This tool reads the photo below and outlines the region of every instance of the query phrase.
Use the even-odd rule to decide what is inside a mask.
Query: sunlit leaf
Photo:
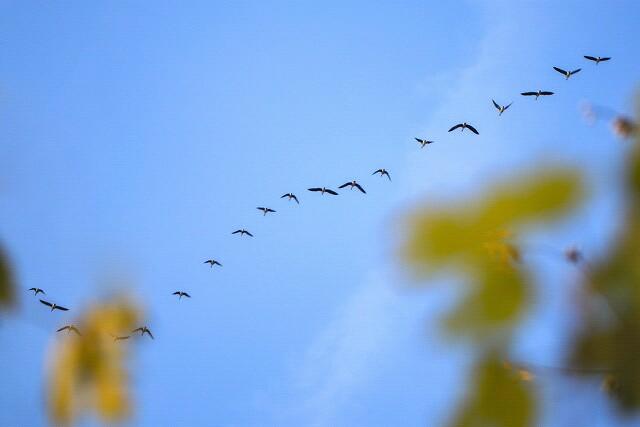
[[[76,323],[82,332],[81,336],[75,334],[59,337],[52,358],[49,375],[48,395],[50,419],[57,425],[71,425],[80,413],[94,410],[105,422],[115,422],[123,420],[130,412],[130,400],[126,364],[128,352],[127,342],[113,340],[112,335],[129,331],[140,322],[137,308],[128,300],[113,300],[89,308]]]
[[[527,427],[537,425],[535,421],[536,411],[535,396],[528,381],[524,381],[521,375],[511,369],[507,369],[496,354],[491,354],[478,365],[474,374],[474,381],[464,402],[452,425],[456,427]]]

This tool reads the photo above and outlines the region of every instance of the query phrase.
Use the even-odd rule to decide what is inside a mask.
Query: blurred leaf
[[[6,309],[12,306],[15,302],[15,284],[12,269],[8,258],[3,247],[0,245],[0,309]]]
[[[77,323],[82,333],[81,337],[75,334],[59,337],[54,351],[49,374],[48,396],[50,418],[55,425],[71,425],[81,412],[93,410],[106,422],[116,422],[124,419],[130,411],[128,380],[125,368],[128,348],[126,341],[115,341],[111,335],[131,331],[139,321],[138,309],[128,300],[113,300],[89,308]]]
[[[536,409],[534,393],[527,381],[523,381],[522,375],[518,372],[504,366],[500,361],[498,355],[494,353],[485,358],[476,368],[474,375],[475,381],[452,426],[459,427],[524,427],[536,425],[535,421]]]

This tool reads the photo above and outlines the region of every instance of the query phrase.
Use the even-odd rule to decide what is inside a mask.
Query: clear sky
[[[566,163],[583,168],[593,186],[590,207],[539,241],[560,246],[573,242],[594,253],[603,250],[620,207],[610,190],[624,149],[605,126],[586,127],[578,106],[584,100],[630,112],[640,69],[640,2],[598,2],[586,0],[557,2],[245,2],[51,2],[5,1],[0,3],[0,234],[15,263],[22,294],[20,313],[0,323],[0,366],[4,366],[0,392],[0,426],[44,426],[43,375],[45,353],[55,338],[53,332],[81,307],[105,294],[108,279],[125,277],[127,289],[143,303],[156,340],[137,342],[133,373],[136,409],[131,425],[150,426],[340,426],[437,425],[446,418],[462,386],[467,358],[463,349],[446,346],[431,324],[451,294],[407,288],[395,251],[397,223],[415,201],[440,201],[479,191],[496,179],[545,162]],[[519,344],[523,353],[541,362],[558,361],[572,321],[561,315],[567,292],[548,292],[547,304],[536,309],[543,322],[529,326],[531,338]],[[609,426],[611,408],[589,394],[574,399],[596,408],[591,416],[567,414],[553,404],[567,387],[556,383],[543,391],[549,408],[544,425]],[[68,314],[48,313],[25,290],[31,287],[43,287],[51,298],[73,308]],[[306,187],[333,187],[358,178],[368,194],[345,190],[337,198],[308,193]],[[482,135],[447,134],[448,127],[463,120],[474,124]],[[518,96],[519,92],[539,89],[556,91],[556,96],[536,101]],[[567,82],[551,69],[553,65],[584,70]],[[586,54],[614,57],[596,68],[581,57]],[[515,103],[501,118],[492,107],[491,100]],[[394,181],[370,175],[377,168],[388,168]],[[291,190],[300,198],[300,206],[278,198]],[[170,293],[187,290],[194,298],[178,302]],[[215,257],[225,266],[212,270],[201,262]],[[437,141],[421,151],[413,136]],[[230,235],[237,228],[248,228],[254,239]],[[270,206],[278,213],[263,218],[256,206]]]

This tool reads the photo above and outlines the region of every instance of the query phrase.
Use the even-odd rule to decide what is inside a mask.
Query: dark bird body
[[[502,106],[495,102],[497,101],[493,100],[492,99],[493,104],[495,107],[499,112],[499,116],[509,108],[512,104],[512,103],[507,104],[509,105]]]
[[[390,175],[386,169],[382,168],[381,168],[372,173],[372,175],[379,173],[381,177],[386,175],[390,182],[391,180],[391,179]]]
[[[366,194],[366,192],[359,183],[358,184],[356,180],[352,180],[354,181],[348,182],[338,187],[341,189],[349,186],[352,190],[354,187],[361,191],[364,194]]]
[[[46,294],[41,288],[37,288],[33,287],[35,288],[30,288],[29,291],[33,291],[34,293],[34,295],[38,295],[39,293]]]
[[[448,132],[450,132],[458,128],[461,128],[461,131],[464,131],[465,128],[467,128],[474,133],[474,134],[479,135],[479,132],[471,125],[464,122],[465,123],[460,123],[455,125],[448,130]]]
[[[257,207],[257,209],[263,212],[263,216],[266,216],[267,213],[275,213],[276,211],[272,209],[264,207]]]
[[[322,196],[323,195],[326,193],[333,195],[338,195],[338,193],[330,189],[323,187],[317,187],[315,188],[309,188],[308,191],[315,192],[320,192]]]
[[[415,140],[421,144],[421,148],[424,148],[426,145],[431,144],[435,141],[431,141],[414,137]]]
[[[151,339],[154,339],[154,337],[151,332],[146,325],[132,330],[132,333],[140,332],[140,336],[144,336],[145,333],[148,334]]]
[[[192,298],[191,297],[187,292],[181,291],[177,291],[172,294],[173,295],[178,295],[180,300],[183,296],[184,296],[188,298]]]
[[[73,332],[80,336],[81,334],[77,328],[73,325],[67,325],[57,329],[57,332],[62,332],[60,331],[66,330],[68,333]]]
[[[64,311],[68,311],[69,309],[41,299],[39,301],[43,304],[47,306],[51,307],[51,311],[58,310]]]
[[[214,265],[222,266],[222,264],[217,261],[213,259],[210,259],[204,262],[206,265],[207,263],[211,265],[210,266],[212,269]]]
[[[235,231],[231,234],[240,234],[240,236],[245,235],[245,234],[251,237],[253,237],[253,235],[248,231],[244,229],[239,229]]]
[[[567,71],[560,68],[554,66],[553,69],[558,72],[564,75],[567,80],[573,75],[582,70],[579,68],[572,71]]]
[[[584,58],[596,62],[596,66],[597,65],[601,62],[608,61],[612,58],[610,57],[599,57],[601,56],[596,57],[585,55]]]
[[[283,195],[282,194],[281,198],[288,198],[289,201],[293,200],[292,199],[296,201],[297,204],[299,204],[299,201],[295,195],[296,194],[291,193],[287,193]]]
[[[554,92],[537,90],[539,91],[535,92],[525,92],[521,93],[521,95],[526,96],[535,96],[536,101],[540,96],[549,96],[554,94]]]

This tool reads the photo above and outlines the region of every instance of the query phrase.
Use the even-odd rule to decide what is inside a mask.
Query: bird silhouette
[[[355,188],[354,187],[361,191],[364,194],[366,194],[366,192],[359,183],[358,184],[356,180],[352,180],[354,181],[348,182],[338,187],[340,189],[350,186],[351,189]]]
[[[178,295],[180,300],[183,296],[184,296],[188,298],[192,298],[191,297],[187,292],[181,291],[177,291],[172,294],[173,295]]]
[[[324,187],[319,187],[315,188],[309,188],[308,191],[315,192],[321,192],[321,196],[322,195],[326,193],[333,195],[338,195],[338,193],[330,189],[328,189]]]
[[[222,264],[217,261],[213,259],[208,259],[210,260],[207,260],[203,263],[208,264],[206,263],[210,264],[210,266],[212,269],[214,265],[218,265],[222,267]]]
[[[539,91],[535,92],[525,92],[521,93],[521,95],[526,96],[535,96],[536,101],[537,100],[539,96],[549,96],[554,94],[554,92],[537,90]]]
[[[479,132],[472,126],[464,122],[465,123],[461,123],[457,124],[450,128],[448,132],[450,132],[458,128],[461,128],[461,131],[464,131],[465,128],[467,128],[477,135],[479,135]]]
[[[386,169],[382,168],[381,168],[372,173],[372,175],[378,174],[379,172],[381,177],[386,175],[390,182],[391,180],[391,179],[390,175]]]
[[[235,231],[231,234],[240,234],[240,236],[247,235],[251,237],[253,237],[253,234],[252,234],[248,231],[244,229],[239,229]]]
[[[150,330],[149,330],[147,326],[142,326],[132,330],[132,333],[140,332],[140,336],[144,336],[145,333],[148,334],[151,339],[154,339],[154,337]]]
[[[566,80],[567,80],[573,75],[581,71],[581,68],[576,69],[572,71],[566,71],[558,67],[555,67],[554,65],[553,69],[560,73],[564,75]]]
[[[81,336],[81,334],[77,328],[73,325],[66,325],[62,327],[58,329],[57,328],[57,332],[60,332],[66,329],[67,333],[74,332],[78,335]]]
[[[69,309],[41,299],[39,301],[43,304],[47,306],[51,307],[51,311],[58,310],[64,311],[68,311]]]
[[[512,104],[512,103],[507,104],[509,105],[502,106],[497,103],[496,102],[496,101],[492,99],[493,104],[495,107],[499,112],[499,116],[509,108]]]
[[[37,288],[33,287],[28,290],[30,291],[34,291],[34,295],[38,295],[38,293],[46,294],[41,288]]]
[[[422,139],[415,137],[414,139],[421,144],[421,148],[423,148],[428,144],[430,144],[434,142],[435,141],[431,141],[423,139]]]
[[[263,216],[266,216],[267,213],[275,213],[276,211],[272,209],[263,207],[257,207],[257,209],[263,212]]]
[[[298,205],[299,203],[299,201],[295,195],[296,194],[291,193],[287,193],[283,195],[279,198],[288,198],[289,201],[293,200],[291,199],[295,200]]]
[[[608,61],[612,58],[610,57],[599,57],[601,56],[596,57],[585,55],[584,54],[584,58],[596,62],[596,66],[597,65],[601,62]]]

